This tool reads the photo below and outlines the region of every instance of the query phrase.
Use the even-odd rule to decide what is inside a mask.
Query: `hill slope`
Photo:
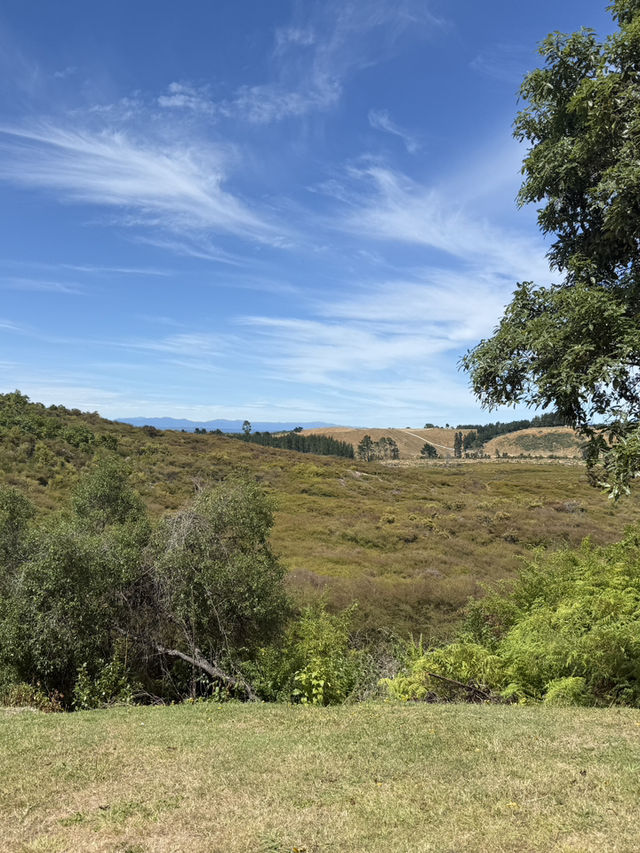
[[[338,440],[345,441],[353,445],[355,449],[365,435],[369,435],[374,441],[379,441],[383,437],[390,437],[397,443],[401,459],[418,458],[425,441],[436,447],[440,456],[446,458],[453,458],[454,437],[456,430],[440,428],[420,429],[358,429],[346,427],[334,427],[303,430],[303,434],[320,434],[329,435]]]
[[[522,454],[538,457],[547,457],[551,455],[563,458],[581,458],[581,446],[583,441],[570,427],[548,427],[524,429],[494,438],[485,445],[485,452],[493,457],[497,453],[515,456]]]
[[[106,421],[96,415],[11,401],[0,395],[0,482],[21,488],[43,512],[57,511],[69,496],[81,472],[97,453],[116,452],[129,463],[132,481],[154,516],[181,506],[193,492],[194,483],[221,477],[238,468],[256,477],[276,497],[278,508],[272,542],[289,570],[292,591],[302,601],[322,595],[337,607],[360,601],[359,617],[363,627],[383,625],[435,635],[450,630],[462,605],[485,581],[515,574],[520,566],[519,558],[538,545],[557,547],[591,536],[596,543],[618,540],[625,525],[636,519],[639,502],[636,495],[615,508],[600,492],[589,487],[582,467],[496,460],[479,464],[392,468],[379,464],[308,455],[257,446],[221,436],[151,430]]]
[[[345,427],[306,429],[302,434],[324,434],[352,444],[355,450],[365,435],[370,435],[373,441],[378,441],[383,437],[390,437],[398,444],[400,460],[417,459],[425,442],[432,444],[437,450],[439,456],[446,459],[454,457],[454,439],[456,432],[460,431],[464,435],[471,431],[439,428],[421,429],[356,429]],[[493,457],[498,453],[513,456],[527,455],[535,457],[558,456],[564,458],[581,458],[580,447],[582,441],[570,427],[537,427],[520,430],[496,437],[485,444],[483,451]]]

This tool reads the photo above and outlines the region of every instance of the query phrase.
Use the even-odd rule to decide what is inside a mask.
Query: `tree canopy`
[[[551,407],[588,438],[587,461],[593,469],[601,461],[607,474],[601,480],[617,498],[640,469],[640,88],[640,0],[617,0],[609,7],[618,30],[601,41],[592,30],[584,29],[572,34],[552,33],[540,44],[543,65],[526,76],[520,91],[526,104],[515,120],[514,136],[530,144],[523,166],[524,179],[518,198],[519,204],[541,203],[537,218],[543,234],[554,235],[548,257],[559,281],[549,286],[538,286],[529,280],[518,284],[512,300],[492,337],[482,341],[463,358],[463,366],[470,371],[474,391],[486,407],[521,403],[542,408]],[[605,422],[607,431],[594,425]]]

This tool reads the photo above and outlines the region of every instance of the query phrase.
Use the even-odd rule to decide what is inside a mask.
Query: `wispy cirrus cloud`
[[[84,291],[82,286],[76,283],[35,278],[15,277],[10,277],[4,278],[0,276],[0,289],[27,292],[55,293],[69,295],[81,295]]]
[[[494,44],[484,49],[471,61],[470,68],[474,71],[498,81],[512,85],[514,90],[519,86],[528,67],[534,67],[535,58],[530,47],[520,44]]]
[[[333,216],[333,226],[363,238],[408,244],[441,251],[463,263],[473,265],[487,273],[498,274],[511,279],[543,279],[549,277],[549,270],[540,241],[495,224],[447,193],[446,184],[440,187],[419,183],[380,162],[370,161],[361,166],[350,168],[347,177],[350,183],[325,184],[321,189],[344,202],[342,216]]]
[[[265,242],[279,242],[282,238],[280,230],[264,216],[224,187],[229,173],[230,152],[220,145],[199,143],[195,140],[171,144],[136,138],[120,130],[90,131],[41,123],[35,126],[0,126],[0,179],[27,186],[52,190],[72,201],[116,208],[128,213],[131,225],[150,225],[178,233],[204,233],[215,231]]]
[[[176,109],[185,109],[211,116],[216,112],[215,104],[211,99],[208,86],[197,87],[189,83],[173,82],[168,85],[166,93],[159,96],[157,102],[160,107]]]
[[[298,17],[291,25],[276,28],[269,72],[270,79],[240,86],[231,96],[217,100],[212,97],[208,86],[197,86],[187,82],[173,81],[157,102],[163,108],[182,109],[219,118],[239,118],[254,124],[265,124],[330,109],[340,100],[346,81],[361,70],[384,61],[394,54],[403,39],[429,34],[444,23],[430,9],[430,4],[422,0],[370,0],[365,4],[352,1],[310,2],[300,6]]]
[[[407,151],[412,154],[416,153],[420,148],[418,141],[408,132],[395,123],[387,110],[370,110],[368,117],[370,126],[375,129],[396,136],[402,140]]]

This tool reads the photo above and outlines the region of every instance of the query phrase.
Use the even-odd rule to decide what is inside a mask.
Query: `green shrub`
[[[117,648],[113,658],[109,663],[97,667],[99,673],[92,677],[86,664],[82,665],[79,669],[73,691],[73,707],[78,710],[88,710],[118,704],[130,704],[133,700],[137,688],[131,682],[131,676]]]
[[[465,631],[460,641],[440,649],[430,650],[398,677],[386,683],[390,694],[399,698],[423,698],[431,692],[448,699],[452,691],[435,683],[425,673],[434,672],[465,682],[470,681],[484,685],[510,699],[535,698],[555,703],[640,705],[640,548],[637,534],[631,531],[621,543],[596,549],[587,540],[580,549],[539,556],[510,588],[503,585],[469,607]]]
[[[405,701],[412,700],[422,700],[432,697],[447,699],[460,698],[461,688],[433,677],[434,674],[466,684],[472,684],[482,688],[500,689],[506,682],[505,666],[499,657],[480,645],[468,642],[458,642],[444,647],[432,649],[412,662],[405,672],[392,679],[383,679],[382,683],[386,686],[391,696]]]
[[[586,705],[593,704],[587,688],[586,679],[579,677],[566,677],[555,679],[547,684],[544,699],[545,704],[566,706],[573,705]]]
[[[352,647],[350,636],[352,608],[337,615],[328,613],[322,605],[307,607],[296,621],[292,622],[282,643],[261,649],[255,662],[247,667],[247,674],[263,699],[297,702],[304,704],[333,705],[343,702],[354,695],[365,678],[368,670],[367,652]]]
[[[21,682],[4,685],[0,690],[0,706],[16,708],[22,708],[26,707],[50,713],[63,711],[62,696],[55,691],[49,694],[44,691],[39,685],[33,685]]]

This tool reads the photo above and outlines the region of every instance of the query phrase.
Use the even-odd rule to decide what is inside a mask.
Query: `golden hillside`
[[[366,429],[357,429],[346,427],[334,427],[303,430],[302,435],[319,434],[328,435],[338,440],[347,442],[353,445],[355,449],[365,435],[369,435],[373,441],[378,441],[383,437],[391,438],[396,441],[400,454],[400,459],[418,458],[425,441],[431,444],[437,449],[439,456],[446,458],[453,457],[453,449],[455,429],[434,428],[426,429],[378,429],[374,428]],[[464,435],[469,430],[462,430]]]
[[[580,458],[580,448],[582,441],[570,427],[536,427],[512,432],[492,439],[485,444],[484,452],[493,458],[506,453],[509,457],[529,456],[539,458],[549,457]],[[437,450],[440,458],[453,458],[453,448],[456,429],[433,428],[427,429],[357,429],[346,427],[304,430],[302,435],[319,434],[328,435],[338,440],[352,444],[355,450],[365,435],[369,435],[373,441],[378,441],[383,437],[393,438],[398,446],[401,460],[417,459],[425,442],[432,444]],[[459,430],[465,435],[470,430]]]
[[[518,456],[522,454],[534,457],[545,457],[554,456],[564,458],[581,458],[581,446],[583,441],[570,427],[547,427],[525,429],[499,436],[485,444],[485,452],[493,457],[499,452],[502,456],[505,452],[510,456]]]

